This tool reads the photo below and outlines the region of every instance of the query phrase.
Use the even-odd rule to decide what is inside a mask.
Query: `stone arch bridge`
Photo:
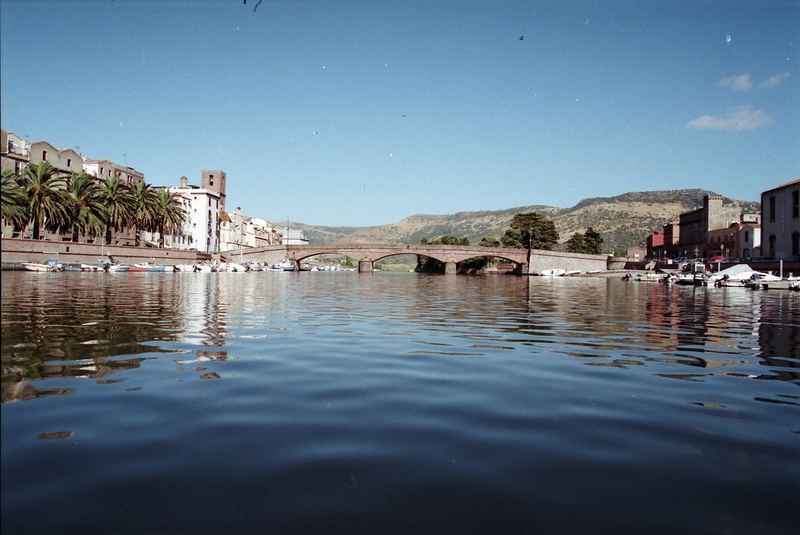
[[[526,274],[554,268],[575,269],[583,271],[607,269],[607,256],[536,250],[532,250],[529,258],[529,251],[525,249],[448,245],[364,244],[327,244],[325,245],[305,245],[271,246],[246,249],[241,252],[228,251],[221,254],[233,259],[241,257],[248,260],[256,260],[272,263],[284,259],[289,259],[299,265],[305,259],[319,255],[342,255],[358,260],[358,272],[373,272],[375,262],[391,256],[408,254],[429,257],[444,264],[446,274],[456,274],[458,263],[477,257],[492,257],[506,260],[516,265],[515,273]]]

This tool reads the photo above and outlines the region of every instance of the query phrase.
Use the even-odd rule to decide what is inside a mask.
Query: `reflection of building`
[[[790,358],[795,359],[800,357],[800,325],[795,321],[759,321],[758,326],[758,338],[761,351],[760,355],[764,360],[763,364],[775,368],[770,370],[772,374],[783,375],[785,380],[796,382],[800,379],[800,371],[778,371],[787,370],[788,362],[782,359]],[[760,305],[761,317],[774,319],[785,318],[797,318],[799,312],[796,299],[794,299],[790,292],[771,292],[761,296]]]
[[[762,222],[762,255],[772,259],[800,259],[800,179],[796,179],[781,186],[766,191],[761,194]]]

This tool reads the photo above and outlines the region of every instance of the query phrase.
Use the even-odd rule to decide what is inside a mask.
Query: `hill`
[[[602,234],[605,251],[624,251],[631,246],[643,246],[648,234],[681,213],[701,207],[704,195],[714,193],[703,189],[684,189],[663,191],[631,192],[612,197],[588,198],[569,208],[560,208],[543,205],[523,206],[496,211],[459,212],[447,215],[413,215],[393,224],[367,227],[326,227],[292,223],[292,229],[302,229],[311,243],[417,243],[423,238],[432,238],[448,235],[468,238],[475,245],[484,237],[500,238],[515,214],[533,211],[541,212],[554,221],[563,244],[576,232],[584,232],[589,225]],[[739,206],[748,213],[760,212],[760,203],[724,198],[723,204]]]

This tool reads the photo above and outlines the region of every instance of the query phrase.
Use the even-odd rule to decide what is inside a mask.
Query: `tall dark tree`
[[[73,242],[77,242],[81,233],[93,235],[97,233],[102,229],[105,219],[105,209],[102,203],[102,189],[97,181],[87,173],[75,173],[69,178],[67,187],[64,193],[64,202],[68,217],[62,230],[71,232]]]
[[[106,244],[111,244],[112,236],[112,230],[116,232],[128,226],[133,222],[134,202],[127,186],[119,179],[115,177],[111,177],[104,181],[102,187],[101,199],[105,209],[105,218],[106,233],[105,240]]]
[[[585,237],[583,233],[577,232],[572,235],[572,236],[567,242],[567,251],[577,253],[584,253],[588,252],[585,241]]]
[[[159,233],[159,248],[165,247],[165,233],[179,231],[184,223],[186,215],[178,200],[179,195],[166,188],[157,190],[155,207],[156,223]]]
[[[482,247],[500,247],[500,241],[495,238],[484,237],[480,241],[478,245]]]
[[[150,184],[148,184],[143,181],[136,181],[130,188],[130,192],[134,202],[133,221],[135,229],[135,245],[139,247],[141,240],[141,232],[143,229],[148,230],[155,230],[157,218],[157,194]]]
[[[65,190],[65,181],[63,175],[47,161],[35,162],[25,167],[20,177],[20,181],[25,191],[28,216],[33,223],[33,239],[38,240],[40,236],[40,231],[43,226],[49,230],[56,230],[62,227],[67,216],[63,200],[63,194]]]
[[[558,243],[559,236],[555,226],[554,222],[542,214],[537,212],[517,214],[512,218],[510,226],[501,239],[501,243],[505,247],[520,248],[526,248],[550,250],[554,245]]]
[[[2,204],[2,219],[16,227],[24,227],[27,223],[28,219],[26,198],[25,191],[18,181],[18,178],[11,171],[2,170],[2,187],[0,191],[0,200]]]
[[[592,227],[588,227],[584,235],[584,240],[586,252],[590,254],[602,254],[602,249],[603,239],[599,233],[595,231]]]

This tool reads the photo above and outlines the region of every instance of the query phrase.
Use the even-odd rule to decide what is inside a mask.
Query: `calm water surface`
[[[457,532],[500,533],[581,531],[696,532],[790,532],[800,527],[800,294],[672,287],[599,279],[553,279],[341,273],[119,274],[7,272],[2,277],[2,533],[67,532],[239,533],[324,532]]]

